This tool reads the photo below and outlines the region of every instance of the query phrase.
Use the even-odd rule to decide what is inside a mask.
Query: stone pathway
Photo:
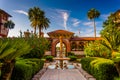
[[[76,66],[76,69],[63,69],[65,70],[59,69],[48,69],[44,68],[35,75],[33,79],[32,77],[32,80],[96,80],[93,76],[89,74],[81,68],[81,64],[78,64],[74,63],[76,64],[72,64]]]
[[[67,69],[63,70],[59,69],[48,69],[39,80],[86,80],[86,78],[76,69]]]

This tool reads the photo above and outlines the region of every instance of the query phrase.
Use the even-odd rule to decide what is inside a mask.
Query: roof
[[[99,37],[94,38],[96,37],[74,37],[69,40],[74,41],[81,41],[79,40],[83,41],[81,40],[85,41],[89,41],[96,40],[101,40],[103,38]]]
[[[46,33],[51,37],[55,37],[64,36],[65,37],[66,36],[71,37],[75,34],[74,33],[66,30],[56,30],[54,31]]]
[[[51,34],[57,34],[55,33],[60,34],[65,34],[65,33],[69,34],[73,34],[75,33],[65,30],[54,30],[56,31],[49,32],[48,35]]]
[[[13,17],[11,15],[4,11],[5,10],[0,9],[0,13],[4,13],[5,14],[9,17]]]

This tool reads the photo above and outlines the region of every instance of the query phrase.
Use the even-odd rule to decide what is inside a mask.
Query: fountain
[[[59,57],[55,58],[54,59],[54,60],[58,60],[60,62],[58,63],[57,61],[56,66],[57,69],[60,65],[60,67],[61,69],[66,68],[67,68],[67,66],[66,62],[63,61],[66,60],[71,60],[69,58],[63,57],[63,52],[62,54],[63,50],[62,37],[62,36],[59,37],[60,43],[60,53]]]
[[[59,37],[60,43],[60,52],[59,57],[55,57],[54,59],[56,62],[56,64],[50,65],[47,67],[50,69],[71,69],[76,68],[72,65],[68,65],[67,62],[64,61],[69,61],[70,59],[71,58],[63,57],[63,47],[62,36]]]

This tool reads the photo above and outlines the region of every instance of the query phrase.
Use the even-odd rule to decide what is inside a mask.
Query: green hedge
[[[52,62],[53,60],[53,56],[47,56],[44,58],[48,61]]]
[[[77,59],[77,57],[75,56],[68,56],[70,59],[70,61],[76,61]]]
[[[43,68],[44,61],[43,61],[39,59],[21,59],[23,60],[18,60],[16,63],[14,68],[13,71],[12,75],[11,80],[31,80],[31,79],[33,76],[35,74],[41,69]]]
[[[89,73],[93,75],[96,79],[97,80],[113,80],[115,76],[119,76],[118,75],[117,71],[114,65],[114,62],[113,61],[108,59],[100,58],[92,57],[94,58],[90,57],[85,57],[87,58],[82,58],[81,60],[82,68],[88,72]]]

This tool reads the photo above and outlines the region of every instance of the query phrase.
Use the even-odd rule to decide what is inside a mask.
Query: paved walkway
[[[72,64],[77,68],[73,69],[63,69],[65,70],[59,69],[51,69],[47,68],[49,64],[50,65],[51,64],[45,63],[45,65],[43,69],[41,70],[35,75],[34,76],[32,79],[33,80],[96,80],[93,76],[89,74],[81,68],[81,64],[79,64],[77,63],[78,64],[74,63]]]
[[[67,69],[63,70],[59,69],[48,69],[42,76],[39,80],[87,80],[80,72],[78,69]]]

